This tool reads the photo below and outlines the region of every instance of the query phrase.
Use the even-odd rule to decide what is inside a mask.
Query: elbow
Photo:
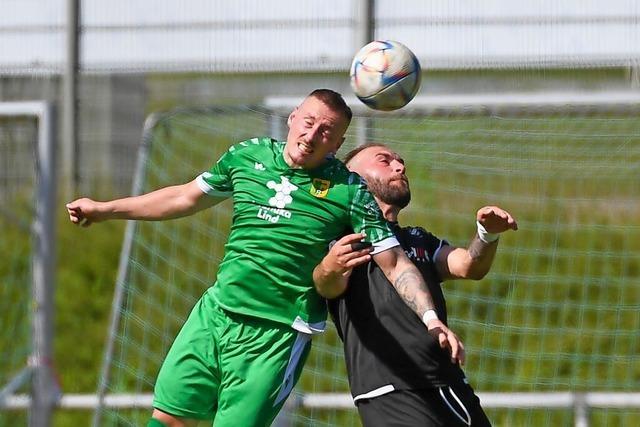
[[[468,279],[477,281],[481,280],[485,278],[488,272],[484,271],[479,271],[481,272],[473,272],[469,275]]]
[[[469,266],[464,275],[465,280],[466,279],[475,280],[481,280],[485,278],[489,271],[489,269],[482,266],[481,267]]]
[[[466,259],[461,263],[463,267],[463,278],[471,280],[480,280],[484,279],[489,272],[491,265],[491,260],[475,258],[468,252]]]
[[[345,289],[337,286],[320,286],[316,285],[315,288],[319,295],[326,299],[334,299],[338,297],[343,294]]]
[[[318,294],[324,298],[329,299],[334,299],[338,297],[344,293],[347,287],[347,280],[337,280],[333,281],[329,280],[314,280],[314,285],[316,290]]]
[[[346,289],[347,285],[347,281],[345,277],[336,277],[335,275],[325,274],[320,272],[320,267],[316,267],[313,274],[313,282],[317,293],[324,298],[329,299],[333,299],[339,297]]]

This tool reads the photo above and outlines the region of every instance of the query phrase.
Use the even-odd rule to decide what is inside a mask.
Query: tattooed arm
[[[415,266],[408,258],[400,246],[379,253],[373,256],[374,261],[378,264],[391,284],[392,284],[404,302],[421,318],[426,311],[435,309],[431,295],[422,276],[419,271]]]
[[[480,236],[480,232],[475,234],[467,248],[461,248],[450,246],[444,246],[438,253],[436,261],[436,267],[442,279],[469,279],[480,280],[489,272],[497,250],[498,242],[498,234],[510,229],[517,230],[517,224],[515,220],[507,211],[495,206],[486,206],[477,211],[477,221],[488,235],[483,236],[484,240]]]
[[[373,259],[380,267],[389,281],[393,285],[401,299],[412,309],[421,320],[429,310],[434,310],[434,304],[428,288],[420,272],[408,258],[400,246],[373,255]],[[454,333],[437,318],[430,318],[425,323],[428,331],[439,343],[442,348],[449,348],[452,362],[464,364],[464,348],[462,343]]]

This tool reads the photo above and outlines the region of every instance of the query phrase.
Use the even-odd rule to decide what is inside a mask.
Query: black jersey
[[[375,262],[371,261],[352,272],[346,292],[338,298],[329,301],[329,310],[340,336],[343,341],[351,391],[356,401],[360,398],[373,397],[395,390],[404,389],[422,389],[443,386],[464,381],[464,374],[458,366],[451,363],[448,350],[441,349],[437,341],[430,335],[421,320],[403,301]],[[446,324],[447,316],[446,304],[441,286],[441,279],[435,267],[435,256],[440,248],[449,244],[421,228],[395,226],[395,234],[402,247],[422,274],[430,290],[439,319]]]

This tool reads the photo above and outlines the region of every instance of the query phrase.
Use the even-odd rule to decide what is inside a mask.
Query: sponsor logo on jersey
[[[415,236],[419,236],[423,233],[422,232],[419,228],[411,228],[410,233],[411,235]]]
[[[420,262],[425,262],[429,261],[429,257],[424,248],[420,247],[410,247],[404,250],[407,255],[407,257],[413,260]]]
[[[272,180],[266,184],[267,188],[275,191],[275,195],[268,200],[270,207],[259,206],[257,217],[276,224],[279,221],[280,217],[291,218],[291,212],[285,209],[284,208],[293,201],[293,200],[290,194],[298,189],[298,187],[290,183],[287,177],[281,176],[281,182],[277,183]]]
[[[310,193],[316,197],[320,198],[324,198],[327,196],[330,186],[331,182],[330,181],[317,178],[312,179],[312,185],[310,191]]]

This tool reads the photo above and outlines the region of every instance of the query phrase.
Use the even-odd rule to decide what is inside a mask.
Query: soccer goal
[[[466,372],[496,426],[580,425],[631,425],[640,415],[640,363],[640,336],[637,331],[640,320],[640,228],[637,220],[640,216],[640,97],[630,94],[606,93],[599,95],[571,94],[504,94],[485,96],[418,98],[397,113],[375,114],[353,102],[356,113],[341,154],[365,140],[386,142],[406,159],[413,197],[400,222],[422,226],[457,245],[466,245],[475,230],[475,211],[482,206],[497,204],[509,210],[518,218],[520,230],[503,236],[492,271],[482,282],[451,282],[444,285],[452,328],[463,338],[467,352]],[[106,426],[142,425],[149,417],[149,408],[139,409],[142,401],[149,405],[155,377],[166,352],[195,301],[214,280],[223,253],[232,214],[229,200],[194,217],[166,222],[130,223],[127,228],[116,289],[94,424]],[[262,106],[178,110],[150,118],[145,128],[134,193],[142,193],[165,185],[187,182],[211,165],[231,143],[259,135],[285,136],[286,118],[294,103],[287,99],[272,99]],[[316,340],[302,378],[287,405],[279,425],[312,426],[356,426],[360,424],[349,397],[341,346],[333,328]],[[128,407],[117,402],[116,396],[137,396]]]
[[[56,387],[50,371],[53,331],[52,315],[53,305],[55,255],[55,212],[56,182],[54,123],[51,106],[45,102],[0,102],[0,228],[2,232],[0,243],[1,262],[0,269],[0,426],[26,425],[37,426],[47,425],[57,394]],[[24,411],[13,410],[16,393],[22,393],[24,405],[30,408],[28,417]]]

